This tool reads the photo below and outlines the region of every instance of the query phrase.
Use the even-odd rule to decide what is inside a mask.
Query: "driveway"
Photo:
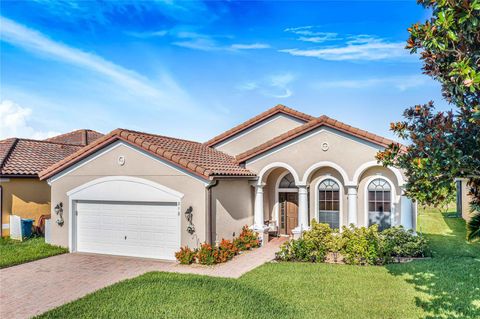
[[[87,294],[125,279],[132,278],[150,271],[158,271],[188,273],[213,276],[236,278],[272,259],[279,246],[285,240],[280,238],[273,240],[263,247],[236,257],[230,262],[209,267],[199,265],[185,266],[172,262],[126,257],[74,253],[60,255],[0,270],[0,318],[29,318],[84,296]]]

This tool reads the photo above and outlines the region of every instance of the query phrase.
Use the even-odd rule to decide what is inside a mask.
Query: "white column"
[[[263,191],[264,185],[255,185],[255,191],[254,212],[254,227],[252,227],[256,230],[264,230],[265,227],[264,222],[264,202]]]
[[[357,225],[357,187],[356,185],[354,186],[348,186],[348,225],[352,224]]]
[[[406,229],[412,229],[413,227],[413,204],[412,200],[403,194],[403,190],[402,189],[401,204],[401,225]]]
[[[299,226],[300,226],[302,230],[308,229],[309,225],[308,214],[308,193],[306,185],[300,185],[302,186],[298,186],[298,202]]]

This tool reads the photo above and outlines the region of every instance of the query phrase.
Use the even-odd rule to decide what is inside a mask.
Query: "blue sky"
[[[434,100],[441,109],[449,107],[442,99],[438,83],[421,74],[421,64],[417,56],[410,55],[403,47],[408,35],[406,29],[415,22],[427,19],[429,13],[413,1],[260,2],[233,1],[185,2],[166,1],[140,2],[110,1],[2,1],[1,6],[0,35],[1,73],[0,138],[18,136],[39,138],[80,128],[88,128],[106,132],[119,127],[203,141],[277,104],[283,104],[315,116],[324,114],[355,126],[389,137],[389,122],[400,119],[402,111],[408,106]]]

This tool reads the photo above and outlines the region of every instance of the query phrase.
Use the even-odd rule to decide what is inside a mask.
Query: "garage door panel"
[[[77,250],[86,252],[166,259],[174,259],[174,254],[179,248],[180,236],[178,226],[179,220],[177,203],[163,203],[157,204],[94,202],[77,202]]]

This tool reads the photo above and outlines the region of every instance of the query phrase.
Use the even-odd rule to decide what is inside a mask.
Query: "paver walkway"
[[[132,278],[150,271],[159,271],[185,273],[213,276],[236,278],[249,271],[273,259],[276,251],[285,239],[277,237],[261,248],[248,252],[236,257],[230,262],[209,267],[197,265],[185,266],[172,262],[126,257],[86,254],[77,253],[60,255],[0,270],[0,318],[29,318],[84,296],[99,289],[128,278]]]

